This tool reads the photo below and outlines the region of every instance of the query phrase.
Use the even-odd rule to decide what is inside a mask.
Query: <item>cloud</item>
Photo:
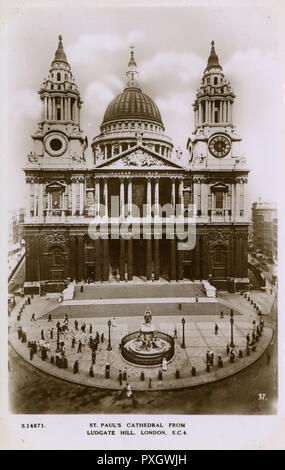
[[[71,44],[66,50],[71,63],[88,65],[94,61],[94,59],[98,53],[107,52],[115,52],[129,47],[133,43],[139,43],[143,41],[144,37],[144,33],[136,30],[130,32],[126,35],[122,35],[114,33],[90,34],[86,34],[79,37],[77,41]]]
[[[116,77],[111,75],[107,75],[102,81],[97,80],[90,83],[87,88],[85,93],[84,100],[85,105],[84,106],[85,111],[91,115],[91,116],[102,117],[102,114],[105,110],[110,101],[122,90],[123,85],[121,81]]]
[[[162,51],[153,56],[150,60],[145,60],[140,66],[142,80],[158,79],[163,80],[163,77],[167,77],[167,81],[171,77],[175,77],[176,83],[178,79],[183,83],[188,84],[191,82],[198,82],[198,79],[202,76],[202,72],[206,61],[196,54],[186,52]]]
[[[13,120],[16,115],[18,120],[23,117],[27,117],[36,120],[40,116],[41,110],[41,103],[39,97],[35,91],[27,88],[20,90],[12,96],[11,103],[11,110],[13,117]]]

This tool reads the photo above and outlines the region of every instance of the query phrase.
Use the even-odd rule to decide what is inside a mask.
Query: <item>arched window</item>
[[[65,75],[65,80],[68,80],[68,76],[66,72]]]
[[[57,76],[57,81],[60,81],[61,79],[61,75],[58,71]]]
[[[218,81],[217,77],[214,77],[214,85],[217,85]]]

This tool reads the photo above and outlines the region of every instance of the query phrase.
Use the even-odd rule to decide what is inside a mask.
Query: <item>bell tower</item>
[[[210,54],[193,106],[195,118],[195,128],[187,143],[187,148],[189,152],[189,172],[192,182],[192,201],[196,207],[197,225],[197,237],[192,271],[194,279],[210,279],[217,288],[231,290],[244,288],[248,285],[247,264],[247,238],[249,219],[249,214],[247,196],[247,179],[249,171],[246,167],[246,160],[240,153],[240,146],[241,138],[236,132],[233,117],[233,105],[236,97],[228,80],[226,79],[215,50],[214,40],[212,41]]]
[[[54,59],[51,64],[48,77],[44,79],[39,91],[42,107],[42,115],[36,132],[32,137],[34,141],[34,151],[28,156],[28,160],[32,162],[35,156],[39,164],[51,166],[65,166],[70,164],[70,162],[85,162],[85,152],[87,141],[83,136],[80,126],[80,111],[82,103],[78,89],[73,77],[72,72],[64,51],[61,36],[58,37],[58,45]]]

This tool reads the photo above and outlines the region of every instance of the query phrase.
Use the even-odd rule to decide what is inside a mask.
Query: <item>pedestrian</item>
[[[31,300],[29,296],[28,295],[28,299],[27,299],[29,306],[31,304]]]
[[[44,332],[42,328],[41,333],[41,339],[44,340]]]
[[[200,301],[198,299],[198,295],[196,295],[196,302]]]
[[[221,319],[225,318],[224,317],[223,311],[221,311],[220,316]]]
[[[247,346],[250,342],[250,337],[249,332],[246,336]]]
[[[58,352],[56,352],[55,359],[55,363],[57,367],[59,367],[60,357]]]
[[[125,368],[123,372],[123,380],[127,380],[127,369]]]
[[[92,325],[90,322],[89,329],[89,333],[92,334]]]
[[[78,322],[76,319],[74,322],[75,330],[78,331]]]
[[[210,365],[213,366],[214,364],[214,353],[212,350],[210,353]]]
[[[90,367],[89,371],[89,375],[90,377],[94,377],[93,363]]]
[[[79,362],[77,359],[74,363],[73,370],[74,374],[77,374],[79,371]]]
[[[95,339],[98,344],[100,340],[100,336],[98,331],[96,331],[96,334]]]
[[[94,351],[92,351],[92,364],[95,364],[96,360],[96,352]]]
[[[177,330],[178,329],[174,328],[173,335],[174,339],[177,339]]]
[[[123,371],[119,370],[118,379],[121,387],[123,381],[123,377],[122,372]]]
[[[226,354],[229,355],[230,349],[229,345],[227,343],[226,350]]]
[[[209,350],[207,350],[206,355],[206,362],[209,362],[210,358],[210,355]]]
[[[33,353],[33,348],[31,347],[29,351],[30,351],[30,360],[33,360],[33,356],[34,352]]]
[[[33,313],[31,319],[31,321],[36,321],[35,314],[36,313]]]
[[[83,285],[81,285],[80,290],[81,294],[83,291]]]
[[[69,319],[67,314],[65,314],[64,323],[67,324],[68,324]]]
[[[83,322],[81,328],[82,332],[86,333],[85,332],[86,326],[85,322]]]
[[[218,332],[219,328],[217,324],[215,324],[215,335],[218,335]]]
[[[48,322],[52,322],[52,316],[50,313],[48,316]]]
[[[81,340],[79,340],[78,347],[78,351],[76,352],[81,353],[82,349],[82,344]]]
[[[163,371],[167,371],[167,363],[166,358],[163,358],[162,361],[162,369]]]
[[[74,336],[73,335],[71,347],[72,348],[76,347],[75,346],[76,341]]]
[[[104,340],[104,333],[102,333],[101,336],[101,341],[103,344]]]
[[[62,360],[62,368],[67,369],[68,367],[68,363],[67,359],[65,355],[63,355]]]
[[[129,383],[127,383],[126,386],[126,394],[127,398],[131,398],[132,394],[132,392],[131,387]]]

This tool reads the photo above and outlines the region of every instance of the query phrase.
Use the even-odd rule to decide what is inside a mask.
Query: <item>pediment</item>
[[[139,169],[145,170],[150,169],[159,170],[168,169],[179,169],[183,170],[183,167],[166,158],[142,145],[138,145],[106,161],[99,163],[96,168],[112,170],[115,169],[120,170],[124,169],[129,170],[134,169],[138,170]]]
[[[228,190],[229,189],[227,185],[221,182],[218,182],[214,184],[210,187],[211,191],[222,191],[227,192]]]
[[[46,185],[46,189],[47,191],[52,190],[63,190],[65,189],[65,185],[57,181],[54,181]]]

